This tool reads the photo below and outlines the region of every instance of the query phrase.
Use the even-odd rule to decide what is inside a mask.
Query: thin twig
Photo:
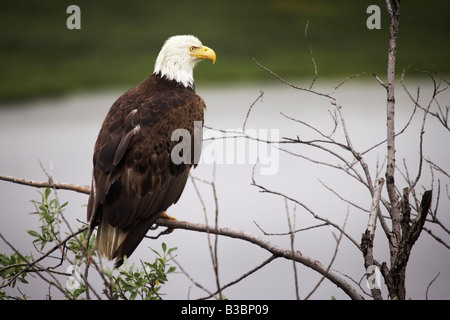
[[[308,19],[305,27],[305,31],[304,33],[307,40],[310,54],[311,58],[314,68],[314,76],[309,88],[310,89],[312,89],[313,86],[318,77],[317,65],[313,55],[312,48],[312,46],[309,38],[308,35],[309,19]]]
[[[245,129],[247,121],[249,117],[251,111],[253,107],[259,99],[260,100],[262,101],[264,93],[265,92],[261,90],[259,95],[250,106],[247,113],[246,117],[245,117],[242,129],[243,132],[245,132]]]
[[[313,229],[326,226],[330,225],[328,223],[324,223],[307,227],[298,229],[292,231],[279,233],[271,233],[267,232],[261,228],[261,226],[255,221],[253,221],[254,223],[262,233],[266,236],[284,236],[289,235],[289,237],[292,233],[296,233]]]
[[[331,260],[327,268],[327,273],[330,270],[337,256],[339,246],[341,242],[343,234],[341,231],[340,234],[338,238],[335,237],[336,243],[335,249]],[[312,295],[319,287],[323,281],[326,277],[326,275],[322,275],[321,279],[318,282],[308,295],[305,298],[305,300],[308,300]],[[348,210],[342,228],[342,229],[346,229],[345,228],[349,214]],[[333,235],[334,237],[334,232]]]
[[[428,300],[428,293],[431,286],[438,277],[439,277],[440,273],[440,271],[432,280],[428,285],[425,293],[425,299]]]
[[[256,267],[250,270],[238,278],[232,281],[221,287],[222,291],[227,288],[241,281],[257,271],[271,262],[277,258],[276,256],[272,255],[271,257],[264,261]],[[217,292],[211,293],[207,296],[200,298],[201,300],[205,300],[214,297],[217,293],[218,295],[218,291],[215,291]]]
[[[290,236],[290,244],[293,255],[295,251],[294,246],[295,238],[295,234],[293,231],[295,228],[295,208],[297,207],[294,207],[294,222],[292,223],[291,221],[287,199],[285,198],[284,200],[287,219]],[[298,277],[296,265],[295,261],[292,261],[294,274],[294,280],[296,299],[300,300],[299,290],[298,281]]]
[[[221,287],[219,279],[219,270],[217,248],[218,239],[217,235],[215,236],[214,249],[211,243],[210,234],[211,233],[207,232],[208,245],[210,252],[211,259],[215,276],[217,288],[219,294],[219,298],[222,299]],[[200,192],[195,182],[196,178],[190,175],[192,183],[203,208],[205,221],[206,225],[208,225],[208,222],[206,206],[204,202]],[[199,180],[210,185],[211,185],[215,201],[215,205],[216,209],[215,212],[215,228],[219,227],[218,226],[218,203],[216,191],[214,181],[208,182],[204,180]]]

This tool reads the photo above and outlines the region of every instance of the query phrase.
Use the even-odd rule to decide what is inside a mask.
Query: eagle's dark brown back
[[[88,206],[87,218],[90,224],[90,231],[98,224],[97,245],[99,253],[110,259],[117,258],[116,265],[120,265],[124,255],[130,256],[155,221],[167,208],[178,200],[185,186],[191,166],[195,161],[193,152],[192,157],[188,163],[175,164],[171,158],[172,148],[180,142],[171,140],[173,132],[178,129],[187,130],[191,138],[191,145],[201,149],[201,131],[198,127],[198,123],[203,124],[203,114],[205,104],[192,88],[186,87],[174,81],[170,81],[157,75],[152,75],[136,87],[123,94],[112,106],[103,123],[95,145],[93,161],[93,181]]]

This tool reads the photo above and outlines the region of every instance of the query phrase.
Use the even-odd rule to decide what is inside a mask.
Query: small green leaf
[[[168,251],[168,254],[172,253],[172,252],[177,250],[179,248],[175,247],[172,247],[174,248],[170,248]]]
[[[123,285],[123,289],[127,291],[131,291],[130,292],[134,291],[135,287],[133,284],[129,283],[124,283]]]
[[[34,237],[38,237],[40,236],[39,233],[34,230],[28,230],[27,233]]]
[[[175,271],[176,269],[176,267],[175,266],[171,266],[171,268],[170,266],[167,272],[167,273],[171,273]]]
[[[108,267],[104,266],[103,269],[103,273],[110,278],[113,278],[112,269],[111,271]]]
[[[51,192],[51,189],[50,188],[46,188],[44,194],[45,199],[47,199]]]
[[[124,268],[125,272],[128,272],[129,269],[128,260],[126,256],[126,254],[123,258],[123,270]]]

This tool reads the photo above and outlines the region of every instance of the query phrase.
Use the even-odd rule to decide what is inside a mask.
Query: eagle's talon
[[[159,217],[159,218],[168,220],[177,221],[178,219],[169,215],[168,215],[166,211],[164,211]],[[154,223],[150,228],[150,230],[155,230],[160,226],[156,223]],[[167,234],[172,232],[173,230],[172,228],[171,231],[165,230],[167,231],[160,232],[163,234]],[[160,237],[158,236],[162,234],[160,234],[155,238]]]
[[[159,235],[153,236],[149,236],[147,237],[154,240],[159,238],[160,236],[172,233],[174,229],[172,228],[168,228],[166,229],[158,234]]]
[[[174,217],[168,215],[167,212],[164,211],[160,216],[159,218],[170,220],[174,220],[177,221],[178,219]]]
[[[152,231],[158,229],[159,225],[157,225],[156,223],[154,224],[150,227],[150,231],[151,229]]]

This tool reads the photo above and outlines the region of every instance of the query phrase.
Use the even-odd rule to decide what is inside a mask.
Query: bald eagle
[[[157,57],[153,74],[137,86],[120,96],[110,109],[102,125],[94,148],[92,185],[87,210],[87,219],[89,223],[89,238],[94,228],[98,226],[96,245],[99,255],[111,260],[116,259],[115,266],[120,266],[125,255],[129,257],[158,218],[173,204],[177,202],[184,189],[191,167],[197,163],[198,152],[191,154],[190,161],[173,161],[172,150],[179,141],[172,141],[172,133],[176,130],[188,130],[191,145],[201,146],[201,141],[193,141],[201,135],[203,120],[203,112],[206,107],[202,98],[195,93],[193,70],[196,64],[202,59],[210,60],[214,63],[216,59],[215,52],[202,44],[198,38],[190,35],[170,37],[164,44]],[[199,129],[194,123],[202,124]]]

